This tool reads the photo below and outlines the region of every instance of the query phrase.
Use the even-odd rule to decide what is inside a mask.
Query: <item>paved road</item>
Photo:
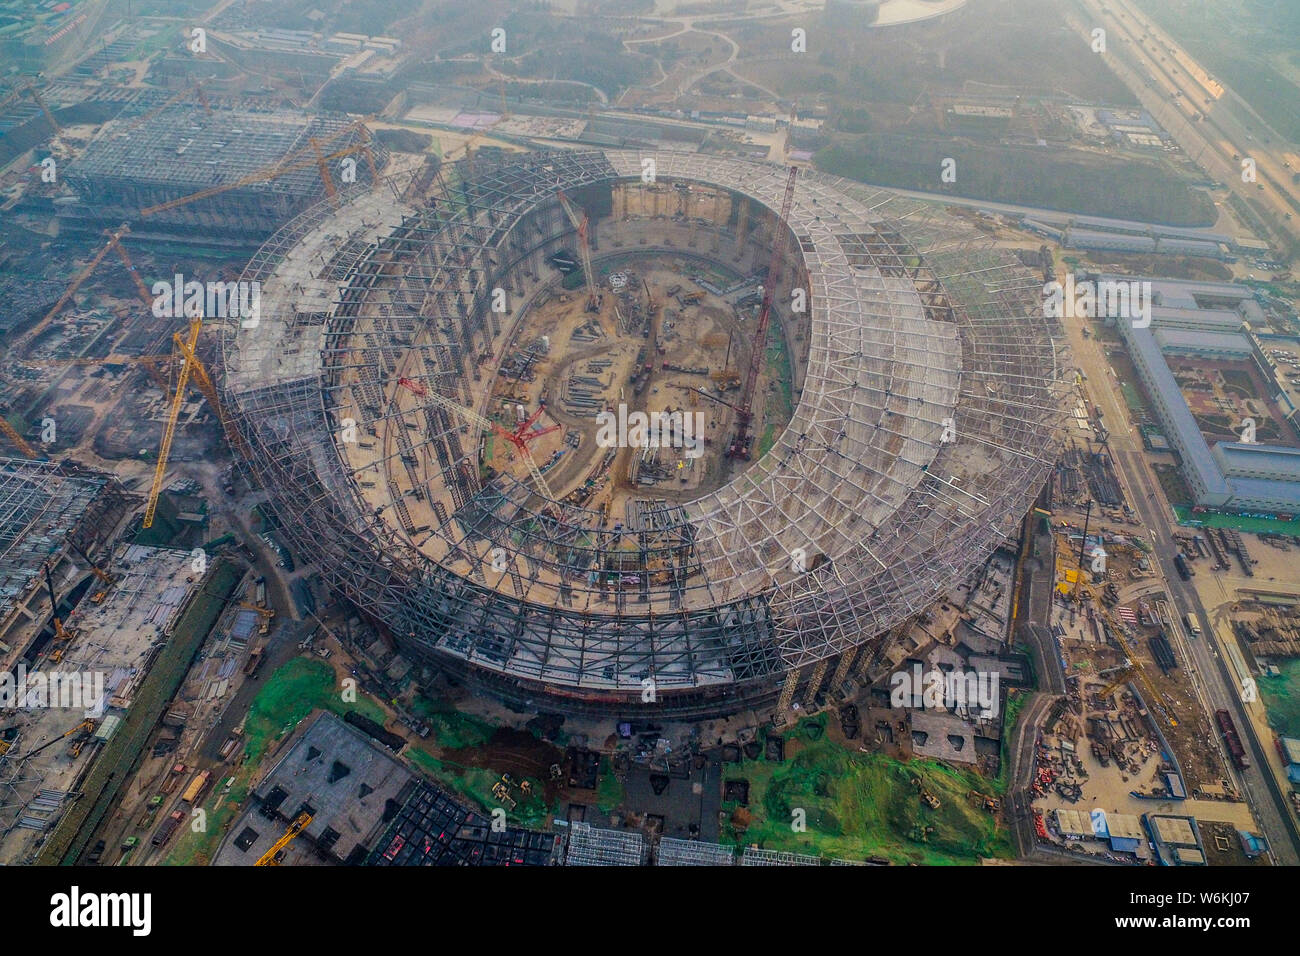
[[[1264,209],[1277,238],[1291,242],[1300,236],[1300,220],[1286,220],[1287,214],[1300,210],[1299,192],[1278,153],[1285,144],[1239,96],[1208,77],[1208,72],[1128,0],[1078,0],[1092,22],[1101,24],[1108,30],[1108,64],[1194,161],[1259,210]],[[1232,156],[1249,156],[1256,161],[1257,183],[1243,183],[1241,162]],[[1201,113],[1202,121],[1192,118]]]
[[[1218,648],[1210,620],[1193,587],[1179,578],[1172,563],[1178,549],[1172,533],[1174,518],[1144,457],[1139,440],[1120,405],[1110,368],[1101,344],[1094,338],[1082,339],[1080,323],[1066,323],[1074,355],[1089,377],[1087,386],[1111,433],[1108,444],[1125,495],[1150,535],[1157,558],[1156,567],[1178,617],[1190,610],[1200,620],[1204,639],[1188,640],[1179,623],[1169,629],[1179,659],[1190,663],[1187,669],[1200,705],[1212,722],[1213,710],[1228,709],[1253,754],[1253,765],[1244,772],[1229,770],[1271,844],[1276,862],[1291,865],[1300,864],[1300,835],[1288,803],[1267,765],[1270,757],[1254,733],[1253,724],[1247,718],[1235,680]],[[1232,767],[1216,734],[1215,740],[1225,767]]]

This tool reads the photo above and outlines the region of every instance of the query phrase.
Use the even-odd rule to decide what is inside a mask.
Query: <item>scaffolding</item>
[[[647,849],[645,841],[640,831],[599,829],[582,822],[573,822],[569,828],[569,836],[565,861],[567,866],[642,866],[646,860]]]
[[[820,866],[824,863],[819,857],[784,851],[767,850],[754,847],[746,847],[741,860],[740,866]]]
[[[241,181],[319,143],[328,142],[330,153],[367,143],[367,133],[344,114],[218,108],[210,110],[196,104],[176,103],[141,117],[121,117],[107,123],[68,172],[67,181],[82,201],[77,209],[65,214],[92,218],[115,225],[124,220],[138,222],[140,210]],[[152,216],[138,227],[151,232],[183,231],[191,238],[198,227],[204,236],[263,240],[285,221],[315,203],[322,193],[322,172],[314,163],[300,164],[273,179],[248,183]],[[356,153],[352,175],[345,177],[341,164],[327,170],[333,186],[342,189],[345,182],[369,183],[370,167]],[[376,142],[369,147],[376,169],[384,168],[389,152]]]
[[[69,537],[80,530],[85,519],[102,497],[108,484],[106,479],[68,476],[58,464],[20,459],[0,459],[0,624],[5,622],[30,588],[39,583],[43,565],[66,548]]]
[[[735,198],[752,259],[770,239],[787,180],[783,168],[700,154],[583,150],[513,154],[440,168],[426,196],[361,193],[339,209],[323,201],[283,228],[259,250],[242,278],[262,282],[262,319],[256,329],[223,329],[224,402],[253,451],[248,466],[266,489],[294,547],[317,558],[327,581],[387,628],[407,653],[507,699],[576,712],[642,709],[691,715],[719,713],[775,698],[789,672],[822,682],[828,669],[921,611],[1012,533],[1051,469],[1063,420],[1065,381],[1060,328],[1042,318],[1041,285],[1014,257],[944,211],[817,172],[801,178],[791,210],[781,290],[803,285],[809,292],[807,363],[791,420],[767,453],[723,487],[687,503],[635,508],[613,529],[603,513],[541,496],[526,476],[481,474],[476,454],[483,437],[442,407],[396,385],[403,376],[484,417],[490,389],[475,389],[503,334],[489,303],[495,287],[517,294],[574,235],[555,196],[560,188],[590,209],[617,185],[639,184],[645,158],[656,163],[658,186],[680,181],[723,189]],[[736,235],[720,223],[721,260],[731,261]],[[640,703],[645,679],[658,690],[652,706]]]
[[[717,844],[668,837],[664,837],[659,841],[657,860],[658,866],[725,866],[734,865],[735,859],[734,848]]]

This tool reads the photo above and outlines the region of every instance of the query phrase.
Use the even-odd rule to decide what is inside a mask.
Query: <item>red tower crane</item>
[[[755,334],[751,347],[750,362],[737,410],[737,427],[736,436],[728,451],[728,457],[749,460],[752,437],[750,431],[753,415],[752,406],[757,379],[766,351],[767,335],[779,268],[787,241],[788,224],[798,167],[790,167],[780,214],[777,221],[770,262],[763,286],[763,296]]]
[[[561,189],[556,193],[563,209],[577,233],[579,241],[580,266],[583,270],[587,295],[586,309],[590,312],[599,311],[600,301],[597,293],[595,276],[591,264],[589,233],[589,219],[585,211],[579,215],[579,211]]]
[[[528,443],[550,433],[560,430],[562,426],[557,424],[534,430],[534,426],[545,409],[545,405],[540,405],[536,411],[518,424],[513,431],[485,418],[474,411],[463,407],[437,393],[432,393],[418,381],[401,376],[397,383],[419,397],[425,398],[479,428],[489,430],[514,446],[527,466],[539,490],[550,500],[557,500],[547,484],[528,447]]]

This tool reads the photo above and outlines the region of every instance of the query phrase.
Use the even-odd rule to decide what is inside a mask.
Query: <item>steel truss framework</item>
[[[1042,318],[1041,290],[1033,276],[967,226],[893,194],[815,173],[801,177],[790,221],[789,285],[807,283],[811,307],[806,375],[793,418],[768,453],[723,488],[681,506],[637,501],[615,531],[597,513],[541,498],[531,486],[506,473],[482,482],[475,453],[479,439],[458,417],[396,385],[400,377],[417,380],[459,405],[471,405],[481,354],[500,346],[500,318],[490,307],[492,289],[520,290],[519,274],[544,271],[544,257],[573,238],[554,195],[639,182],[650,158],[659,184],[682,182],[721,186],[773,219],[786,179],[783,168],[696,154],[594,150],[529,153],[440,171],[430,200],[416,205],[382,194],[360,194],[340,210],[322,202],[265,243],[243,276],[263,283],[263,317],[258,328],[224,331],[224,400],[253,451],[248,464],[269,491],[293,545],[330,583],[392,631],[408,654],[465,673],[501,695],[603,706],[635,705],[652,679],[658,710],[698,706],[709,695],[739,700],[774,692],[785,672],[851,651],[919,612],[1011,533],[1048,473],[1062,420],[1064,382],[1058,329]],[[350,426],[373,453],[361,463],[342,436]]]

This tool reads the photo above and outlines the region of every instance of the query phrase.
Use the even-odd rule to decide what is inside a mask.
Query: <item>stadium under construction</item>
[[[302,212],[261,247],[242,277],[262,284],[260,321],[222,328],[223,404],[287,539],[330,585],[373,619],[406,654],[521,708],[570,713],[706,717],[775,703],[777,716],[867,670],[884,643],[1016,530],[1054,461],[1065,385],[1058,329],[1042,318],[1040,282],[968,225],[934,207],[812,171],[793,179],[784,168],[717,156],[607,149],[476,155],[421,182],[372,190],[358,184]],[[594,413],[623,405],[646,411],[704,411],[704,456],[690,460],[678,449],[613,449],[592,440]],[[770,339],[754,330],[755,299],[773,302]],[[743,379],[754,404],[727,389]],[[760,369],[757,382],[730,367]]]

